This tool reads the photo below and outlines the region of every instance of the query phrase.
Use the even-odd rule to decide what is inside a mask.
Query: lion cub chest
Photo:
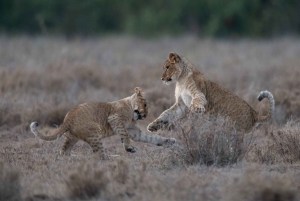
[[[192,98],[191,94],[189,90],[181,86],[177,86],[176,89],[176,95],[178,99],[180,97],[183,101],[185,105],[189,107],[191,103]]]

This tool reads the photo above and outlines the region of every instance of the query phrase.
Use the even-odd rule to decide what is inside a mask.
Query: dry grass
[[[235,164],[243,159],[248,150],[253,138],[253,132],[247,134],[236,131],[234,124],[230,120],[219,117],[216,119],[212,119],[205,116],[190,115],[183,123],[182,120],[174,122],[175,127],[172,135],[182,142],[177,144],[179,145],[171,147],[178,159],[189,165],[201,164],[208,165],[213,165],[218,167]]]
[[[66,40],[62,38],[28,37],[16,37],[0,36],[0,116],[0,160],[3,164],[0,169],[0,200],[169,200],[295,200],[299,200],[300,142],[299,138],[300,98],[299,86],[300,82],[300,39],[291,38],[257,41],[246,40],[228,41],[218,41],[187,36],[178,38],[162,38],[149,41],[135,38],[121,37],[80,39]],[[212,80],[236,93],[258,111],[265,113],[267,105],[265,101],[261,104],[255,99],[261,90],[270,90],[276,99],[275,123],[271,125],[264,125],[250,133],[237,133],[229,122],[221,118],[211,122],[204,117],[194,119],[190,117],[187,121],[177,123],[176,131],[168,132],[160,132],[165,136],[173,136],[180,140],[177,147],[170,149],[139,143],[133,143],[138,149],[136,154],[125,153],[117,135],[105,140],[107,152],[121,156],[100,162],[92,154],[90,147],[82,141],[75,146],[71,157],[65,158],[58,156],[58,151],[62,143],[62,138],[52,142],[44,142],[33,137],[29,130],[29,122],[37,120],[42,123],[41,128],[48,132],[54,124],[60,125],[67,111],[77,104],[90,101],[108,101],[120,99],[132,93],[135,86],[139,86],[146,92],[149,108],[149,114],[146,120],[139,122],[145,131],[146,125],[174,103],[174,86],[164,86],[160,81],[161,67],[170,51],[184,55]]]
[[[299,122],[289,121],[284,127],[276,128],[271,128],[264,131],[264,138],[257,142],[251,145],[251,151],[248,156],[248,160],[251,161],[265,164],[284,163],[288,163],[292,164],[300,161],[300,126]]]
[[[92,198],[96,198],[102,196],[106,189],[109,181],[106,177],[106,172],[102,170],[91,171],[91,167],[87,165],[87,166],[80,167],[77,171],[70,175],[66,182],[67,193],[67,197],[74,200],[74,199],[87,200]]]
[[[283,175],[277,173],[259,172],[253,169],[249,169],[239,177],[229,183],[229,185],[225,187],[225,199],[223,200],[234,201],[242,200],[249,201],[295,201],[299,199],[299,193],[297,192],[299,188],[298,182],[288,174]]]
[[[5,165],[2,163],[0,165],[0,200],[15,201],[17,201],[21,199],[20,191],[21,185],[20,187],[19,174],[17,171],[6,169],[8,168],[3,166]]]

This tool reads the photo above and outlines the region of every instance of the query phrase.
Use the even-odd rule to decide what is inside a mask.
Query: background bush
[[[49,1],[31,0],[2,0],[0,3],[0,31],[12,33],[50,33],[70,35],[82,35],[114,33],[118,33],[122,32],[146,36],[162,34],[176,34],[184,32],[194,32],[202,35],[217,36],[263,36],[280,35],[288,33],[298,34],[300,30],[300,20],[298,12],[300,8],[300,2],[295,0],[229,0],[225,1],[219,0],[188,0],[184,1],[176,0],[167,0],[163,1],[155,0],[150,1],[140,0],[132,0],[122,1],[112,0],[108,1],[104,0],[90,0],[86,1],[74,0],[53,0]]]

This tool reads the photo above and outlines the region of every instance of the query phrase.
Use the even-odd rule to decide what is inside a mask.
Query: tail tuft
[[[37,129],[35,128],[39,125],[38,124],[37,122],[32,122],[30,125],[30,127],[32,131],[35,130]]]
[[[55,140],[60,137],[68,130],[68,126],[64,124],[53,132],[51,135],[44,135],[38,131],[37,126],[38,128],[38,124],[37,122],[33,122],[30,124],[30,128],[33,134],[37,137],[43,140],[47,141],[51,141]]]
[[[274,115],[275,107],[275,101],[273,95],[269,91],[265,90],[266,91],[261,91],[257,98],[260,102],[261,101],[265,98],[268,98],[269,102],[269,114],[266,116],[260,116],[259,119],[260,122],[265,122],[269,120],[272,120]]]
[[[258,97],[256,98],[260,101],[264,99],[264,98],[273,99],[274,99],[273,96],[269,91],[265,90],[266,91],[261,91]]]

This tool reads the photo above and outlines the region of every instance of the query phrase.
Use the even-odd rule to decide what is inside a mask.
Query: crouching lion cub
[[[45,141],[52,141],[64,135],[65,141],[60,153],[62,155],[69,155],[73,146],[80,140],[87,142],[92,148],[93,152],[97,152],[100,151],[102,157],[104,155],[103,146],[101,139],[117,134],[121,136],[121,140],[124,145],[126,151],[132,153],[136,152],[136,148],[130,145],[130,139],[137,141],[154,144],[160,146],[173,144],[177,141],[173,138],[165,138],[158,135],[149,135],[141,131],[137,125],[137,121],[146,118],[147,114],[147,103],[143,96],[140,88],[136,87],[135,92],[132,96],[113,102],[94,102],[81,104],[75,107],[67,113],[61,126],[50,135],[48,136],[42,134],[37,130],[38,122],[32,122],[30,126],[31,130],[34,134],[36,136]]]
[[[196,113],[206,113],[214,117],[220,115],[224,117],[227,117],[232,120],[239,131],[249,131],[257,123],[265,122],[269,120],[273,117],[275,106],[275,102],[272,94],[266,90],[259,93],[258,100],[260,101],[265,98],[268,98],[269,102],[269,112],[267,116],[261,116],[250,106],[242,99],[235,94],[209,80],[200,72],[196,69],[190,61],[183,57],[178,56],[177,54],[171,52],[168,59],[163,66],[163,74],[161,79],[168,85],[176,83],[175,95],[176,101],[174,105],[165,111],[154,121],[148,125],[147,129],[151,132],[153,132],[163,128],[166,128],[172,125],[172,120],[176,117],[182,117],[189,111]]]

